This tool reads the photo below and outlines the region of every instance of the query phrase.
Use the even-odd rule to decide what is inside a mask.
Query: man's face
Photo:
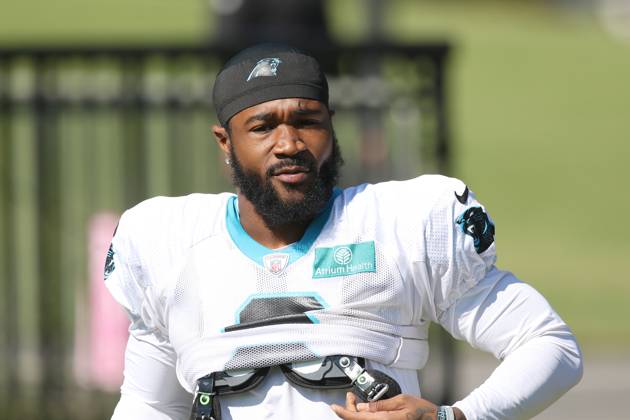
[[[248,108],[231,118],[228,139],[223,142],[219,139],[221,147],[229,154],[235,184],[240,191],[252,204],[270,227],[291,223],[310,220],[324,208],[332,194],[332,188],[336,184],[341,158],[331,124],[331,114],[326,106],[318,101],[292,98],[271,101]]]

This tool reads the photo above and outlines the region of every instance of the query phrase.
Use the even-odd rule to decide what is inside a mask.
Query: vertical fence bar
[[[141,100],[146,103],[144,113],[142,117],[144,121],[143,145],[146,155],[146,163],[144,176],[146,180],[147,196],[168,195],[172,194],[172,174],[170,162],[170,142],[168,130],[168,122],[169,116],[167,111],[164,107],[168,93],[168,83],[169,79],[166,60],[163,56],[157,57],[153,56],[145,60],[142,67],[144,81],[140,95]]]
[[[140,137],[135,138],[123,135],[120,119],[129,112],[106,108],[92,110],[87,113],[83,113],[82,118],[89,123],[84,126],[84,135],[89,135],[94,152],[87,157],[92,171],[89,176],[93,181],[91,213],[107,210],[119,212],[125,206],[124,191],[129,184],[141,184],[143,180],[137,173],[125,173],[125,143],[140,142]]]
[[[141,55],[129,55],[122,57],[123,78],[122,82],[125,106],[124,113],[120,114],[121,137],[124,138],[123,160],[125,179],[125,192],[124,201],[126,205],[135,204],[146,197],[146,179],[142,176],[146,171],[145,166],[147,162],[143,147],[144,117],[147,104],[143,101],[142,90],[144,83],[144,70],[145,54]]]
[[[10,338],[10,321],[11,317],[10,306],[10,286],[11,282],[9,244],[9,215],[10,187],[9,183],[11,170],[9,157],[11,153],[9,148],[10,140],[8,125],[10,118],[9,103],[4,88],[7,78],[7,60],[3,56],[0,60],[0,274],[0,312],[0,360],[4,361],[0,365],[0,417],[8,417],[7,409],[9,401],[9,391],[11,372],[11,361],[9,348]]]
[[[227,180],[221,172],[222,167],[226,166],[224,160],[218,151],[211,129],[211,124],[213,117],[209,108],[194,108],[189,111],[191,115],[191,137],[189,140],[190,157],[193,170],[192,174],[191,187],[192,191],[201,192],[218,192],[225,188],[228,184]]]
[[[146,156],[146,168],[147,196],[167,195],[171,195],[171,171],[169,147],[169,140],[167,134],[167,116],[163,109],[157,110],[148,110],[145,117],[146,133],[143,139]]]
[[[36,142],[34,122],[35,117],[30,110],[22,108],[17,110],[12,126],[12,171],[11,175],[13,199],[10,204],[11,210],[12,226],[14,274],[13,279],[15,290],[14,298],[16,303],[15,322],[17,349],[16,361],[19,386],[19,401],[23,410],[33,413],[33,408],[22,405],[35,396],[41,379],[41,367],[38,313],[39,303],[39,234],[39,225],[37,215],[37,177]]]
[[[42,388],[49,397],[43,405],[45,411],[61,415],[64,411],[64,406],[58,403],[63,401],[64,375],[63,364],[65,347],[63,342],[62,311],[61,302],[64,291],[61,287],[60,256],[59,240],[60,236],[59,175],[59,151],[56,135],[57,128],[54,108],[47,100],[44,85],[44,77],[48,62],[44,57],[37,57],[35,63],[35,95],[34,99],[36,147],[36,172],[38,179],[37,193],[38,199],[37,216],[39,224],[39,239],[37,244],[39,253],[39,292],[37,310],[39,327],[40,355],[42,362]]]
[[[86,260],[84,234],[85,225],[84,221],[87,215],[88,193],[87,153],[91,148],[84,138],[77,126],[77,116],[70,115],[66,112],[59,120],[60,190],[59,197],[61,206],[60,217],[61,232],[60,239],[60,251],[62,287],[66,293],[63,296],[64,320],[68,349],[68,358],[65,363],[67,380],[70,381],[72,377],[74,335],[75,327],[75,319],[85,319],[85,315],[77,301],[82,302],[79,297],[84,289],[84,280],[86,275],[85,264]]]
[[[92,139],[92,123],[85,115],[85,111],[75,106],[66,108],[59,122],[59,146],[61,159],[60,170],[60,189],[62,234],[60,239],[61,257],[61,267],[63,286],[67,292],[64,299],[66,329],[71,334],[67,343],[68,349],[66,380],[68,384],[68,391],[66,401],[70,402],[68,418],[83,418],[90,420],[104,414],[98,411],[93,397],[89,391],[89,367],[81,362],[89,363],[87,356],[89,341],[89,309],[86,260],[87,261],[86,224],[92,204],[92,195],[95,187],[93,180],[93,162],[96,152]]]
[[[450,143],[449,134],[448,115],[446,107],[447,99],[447,84],[445,80],[446,57],[434,57],[433,61],[435,68],[435,95],[434,93],[437,124],[436,137],[437,146],[435,152],[440,172],[445,174],[452,175]]]

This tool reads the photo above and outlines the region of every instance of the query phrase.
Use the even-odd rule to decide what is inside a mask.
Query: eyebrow
[[[272,112],[264,112],[257,114],[253,115],[247,119],[244,123],[246,125],[256,121],[269,121],[275,119],[275,114]],[[323,112],[319,109],[299,108],[291,111],[292,116],[310,116],[320,114]]]
[[[262,113],[256,114],[250,117],[246,120],[244,124],[248,124],[255,121],[268,121],[273,118],[273,113],[269,112],[264,112],[266,113]]]
[[[318,109],[299,108],[295,110],[292,113],[299,116],[307,116],[311,115],[320,114],[322,110]]]

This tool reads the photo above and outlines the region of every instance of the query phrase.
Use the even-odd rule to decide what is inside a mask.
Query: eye
[[[273,129],[272,125],[270,124],[265,124],[267,123],[263,124],[259,124],[254,126],[250,129],[250,131],[258,133],[265,133]]]

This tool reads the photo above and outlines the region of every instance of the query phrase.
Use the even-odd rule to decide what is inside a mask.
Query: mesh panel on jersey
[[[287,271],[289,271],[291,267],[287,267],[286,271],[279,274],[273,274],[264,268],[255,263],[251,262],[256,271],[256,293],[275,293],[287,291]]]
[[[347,309],[345,310],[339,310],[332,313],[323,312],[317,314],[317,318],[323,323],[341,326],[350,326],[386,334],[390,334],[414,338],[425,338],[419,331],[419,329],[406,325],[399,325],[386,322],[364,311]]]
[[[199,280],[195,272],[195,265],[192,263],[187,265],[181,273],[174,288],[173,297],[173,305],[171,310],[172,324],[177,326],[178,330],[186,332],[178,335],[190,338],[203,336],[204,330],[204,326],[202,305],[199,288]]]
[[[449,249],[449,239],[452,222],[450,219],[448,209],[444,208],[436,208],[432,214],[430,227],[425,238],[427,255],[431,262],[439,264],[448,264],[450,252]]]
[[[283,326],[274,325],[260,328],[255,335],[249,335],[249,331],[239,331],[219,336],[199,338],[180,348],[178,367],[183,379],[193,387],[196,379],[211,372],[235,369],[258,368],[297,361],[314,359],[336,354],[345,354],[363,357],[384,364],[390,364],[396,359],[401,343],[398,337],[387,334],[379,333],[362,328],[324,324],[295,324]],[[421,340],[413,340],[418,346]]]
[[[122,289],[122,293],[126,298],[131,312],[134,317],[137,317],[141,314],[144,290],[146,288],[141,267],[136,265],[126,266],[128,265],[122,265],[112,274],[108,280],[109,284],[115,283]]]
[[[227,362],[225,366],[226,370],[234,369],[253,368],[259,368],[278,365],[297,361],[317,359],[317,356],[313,353],[302,343],[279,343],[238,348],[232,359]]]
[[[378,245],[375,249],[376,266],[379,273],[364,272],[343,277],[342,296],[342,303],[350,305],[355,308],[363,307],[366,309],[345,309],[343,313],[364,320],[373,319],[387,321],[394,324],[404,322],[400,317],[400,304],[399,297],[405,295],[401,278],[397,268],[382,252]],[[369,320],[364,327],[368,327]]]

